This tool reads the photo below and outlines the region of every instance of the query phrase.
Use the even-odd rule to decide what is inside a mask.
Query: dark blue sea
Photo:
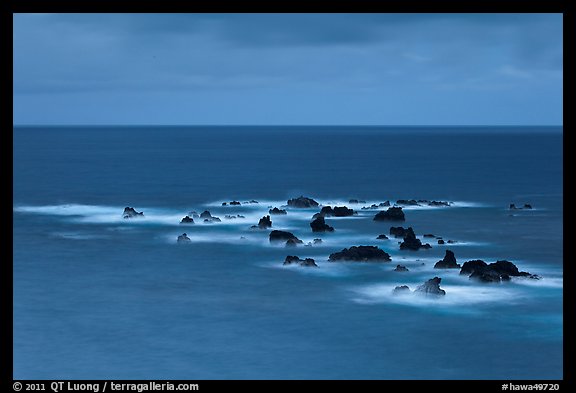
[[[14,127],[13,132],[13,197],[14,379],[559,379],[563,377],[563,203],[562,128],[269,127]],[[484,284],[459,274],[459,269],[433,269],[449,249],[460,264],[472,259],[512,261],[521,270],[540,276],[540,280],[514,276],[510,282]],[[329,254],[356,245],[378,246],[391,255],[391,263],[328,262]],[[375,214],[388,208],[362,209],[388,200],[393,204],[400,199],[448,201],[451,206],[404,206],[405,223],[372,221]],[[285,216],[272,215],[272,229],[291,231],[305,243],[293,248],[268,242],[269,230],[251,229],[273,206],[288,210]],[[417,236],[433,248],[416,251],[399,250],[398,239],[376,240],[397,225],[412,226]],[[350,217],[328,217],[325,221],[336,229],[333,233],[312,233],[309,221],[325,205],[351,207],[358,213]],[[395,286],[408,285],[411,290],[438,275],[446,296],[392,295]],[[180,225],[182,216],[208,210],[222,222]],[[302,195],[315,199],[322,206],[305,209],[286,207],[288,200]],[[314,258],[319,267],[283,266],[286,255]],[[144,218],[122,219],[123,209],[129,206],[144,213]],[[179,245],[175,239],[185,231],[191,242]],[[456,243],[440,245],[428,233]],[[522,208],[526,202],[534,208],[509,210],[511,202]],[[407,267],[409,272],[393,272],[398,263]],[[240,205],[221,204],[238,200]]]

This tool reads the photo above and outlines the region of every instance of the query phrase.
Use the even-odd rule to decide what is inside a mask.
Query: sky
[[[563,108],[563,14],[381,14],[13,14],[13,124],[48,125],[360,125],[562,125]]]

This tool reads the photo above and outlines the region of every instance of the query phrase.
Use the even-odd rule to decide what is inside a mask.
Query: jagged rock
[[[389,207],[391,205],[390,201],[386,200],[388,201],[383,202],[378,205],[378,207]]]
[[[415,292],[423,294],[427,296],[442,296],[446,294],[444,290],[440,288],[441,278],[437,277],[433,277],[435,278],[430,279],[423,284],[416,288]]]
[[[391,227],[389,233],[395,237],[398,238],[404,238],[406,235],[407,231],[408,230],[402,227]]]
[[[446,250],[444,258],[436,263],[433,268],[439,269],[460,268],[462,267],[457,263],[454,253],[450,250]]]
[[[383,234],[381,234],[376,238],[379,240],[385,240],[389,239],[387,235]]]
[[[366,262],[380,262],[387,262],[391,261],[390,255],[376,246],[353,246],[349,248],[344,248],[342,251],[330,254],[329,261],[339,261],[344,260]]]
[[[313,232],[333,232],[334,228],[326,224],[325,220],[323,216],[319,216],[310,223],[310,226]]]
[[[190,217],[187,214],[185,217],[181,219],[180,224],[194,224],[194,220]]]
[[[301,266],[310,267],[318,267],[314,259],[310,258],[301,259],[297,256],[287,256],[283,264],[284,265],[297,264]]]
[[[212,216],[210,212],[206,210],[200,214],[200,218],[204,219],[208,219],[212,218]]]
[[[278,241],[285,242],[291,239],[292,239],[297,243],[302,243],[304,242],[296,237],[296,236],[289,232],[277,230],[273,230],[269,235],[269,241],[272,242],[276,242]]]
[[[405,216],[403,211],[401,207],[390,207],[385,211],[381,211],[374,216],[373,220],[376,221],[389,221],[387,220],[396,221],[403,221],[405,220]]]
[[[400,286],[396,286],[393,291],[393,295],[405,294],[410,293],[410,288],[406,285],[402,285]]]
[[[392,271],[399,272],[407,272],[410,270],[405,266],[401,265],[397,265],[395,269]]]
[[[304,197],[305,196],[300,196],[300,197],[288,200],[287,202],[288,206],[298,208],[306,208],[315,207],[319,206],[318,202],[310,198]]]
[[[286,215],[287,213],[287,211],[283,209],[278,209],[277,207],[273,207],[275,208],[269,210],[269,214],[272,215]]]
[[[269,215],[263,217],[259,220],[258,227],[259,228],[264,229],[272,227],[272,222]]]
[[[526,277],[534,279],[539,279],[539,277],[530,273],[519,271],[516,265],[511,262],[503,260],[488,264],[481,260],[473,260],[465,263],[462,267],[460,274],[468,274],[470,279],[474,279],[488,283],[498,283],[502,281],[509,281],[511,277]]]
[[[186,243],[191,242],[191,239],[186,235],[188,234],[184,233],[183,234],[178,236],[177,241],[179,243]]]
[[[424,201],[427,205],[431,206],[442,207],[447,207],[451,205],[451,202],[443,201]]]
[[[462,275],[467,274],[465,275],[470,275],[476,271],[483,270],[487,268],[488,264],[482,260],[471,260],[464,263],[461,268],[460,273]]]
[[[418,239],[417,239],[411,226],[405,232],[404,239],[402,243],[401,241],[400,248],[402,250],[412,250],[416,251],[422,248],[428,249],[432,247],[428,243],[424,244]]]
[[[138,217],[142,217],[144,216],[143,212],[137,212],[134,208],[130,207],[125,207],[123,214],[123,218],[126,219]]]

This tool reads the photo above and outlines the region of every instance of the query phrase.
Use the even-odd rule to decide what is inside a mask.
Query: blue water
[[[18,128],[14,128],[14,257],[14,379],[62,379],[555,379],[563,377],[562,128],[524,128],[194,127],[80,127]],[[302,195],[310,196],[324,205],[345,204],[360,212],[356,217],[326,219],[337,230],[331,234],[312,234],[308,222],[317,209],[290,209],[286,216],[272,216],[273,228],[290,230],[307,243],[320,236],[323,244],[289,249],[268,243],[268,231],[249,230],[272,206],[283,207],[288,199]],[[375,240],[392,225],[371,220],[376,210],[360,210],[361,206],[404,198],[454,201],[451,207],[406,208],[406,226],[412,226],[419,237],[428,232],[459,243],[440,246],[416,252],[400,251],[396,240]],[[518,278],[500,285],[482,285],[452,271],[432,269],[448,248],[454,252],[459,264],[471,259],[510,260],[523,270],[542,276],[539,281]],[[326,262],[330,253],[355,245],[378,245],[393,257],[390,263],[363,264]],[[435,275],[441,277],[446,296],[441,299],[391,295],[394,286],[406,284],[412,289]],[[223,222],[182,227],[178,221],[189,212],[208,209]],[[285,267],[281,264],[288,254],[315,258],[319,268]],[[121,213],[126,205],[146,214],[142,220],[124,220]],[[508,204],[532,203],[533,210],[508,211]],[[221,202],[259,200],[258,204],[222,207]],[[191,244],[176,244],[176,237],[186,231]],[[409,267],[410,273],[392,272],[397,263]],[[245,219],[226,220],[225,214],[244,215]],[[350,198],[365,200],[366,204],[350,205]]]

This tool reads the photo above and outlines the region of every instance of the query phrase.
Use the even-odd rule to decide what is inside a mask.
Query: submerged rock
[[[310,258],[301,259],[297,256],[287,256],[283,264],[284,265],[299,264],[297,265],[308,267],[318,267],[314,259]]]
[[[314,238],[316,239],[313,239],[313,244],[321,244],[323,242],[322,239],[318,238]]]
[[[349,248],[344,248],[342,251],[330,254],[329,261],[339,261],[344,260],[364,262],[387,262],[391,261],[390,255],[383,250],[375,246],[353,246]]]
[[[401,265],[397,265],[395,269],[392,271],[399,272],[407,272],[410,270],[405,266]]]
[[[125,207],[123,214],[123,218],[126,219],[138,217],[142,217],[144,216],[143,212],[137,212],[134,208],[130,207]]]
[[[355,199],[350,199],[349,202],[351,204],[367,203],[365,202],[367,201]]]
[[[415,292],[423,294],[427,296],[443,296],[447,293],[442,289],[440,288],[441,278],[437,277],[433,277],[435,278],[430,279],[423,284],[416,288]]]
[[[334,228],[326,224],[325,220],[323,216],[319,216],[310,223],[310,226],[313,232],[333,232]]]
[[[191,242],[191,239],[186,235],[188,234],[184,233],[183,234],[178,236],[177,241],[179,243],[186,243]]]
[[[287,202],[288,206],[298,208],[306,208],[315,207],[319,206],[318,202],[310,198],[304,197],[305,196],[300,196],[300,197],[288,200]]]
[[[293,240],[297,243],[302,243],[304,242],[296,237],[296,236],[289,232],[277,230],[273,230],[269,235],[269,241],[272,242],[285,242],[289,240]]]
[[[406,285],[402,285],[400,286],[396,286],[393,291],[393,295],[405,294],[410,293],[410,288]]]
[[[381,211],[374,216],[373,220],[376,221],[403,221],[405,220],[405,216],[403,211],[401,207],[390,207],[385,211]]]
[[[269,214],[272,215],[286,215],[287,213],[287,211],[283,209],[278,209],[277,207],[273,207],[275,208],[269,210]]]
[[[458,268],[462,267],[457,263],[454,253],[451,250],[447,250],[446,249],[444,258],[436,263],[433,268],[440,269]]]
[[[190,217],[187,214],[185,217],[181,219],[180,224],[194,224],[194,220]]]

